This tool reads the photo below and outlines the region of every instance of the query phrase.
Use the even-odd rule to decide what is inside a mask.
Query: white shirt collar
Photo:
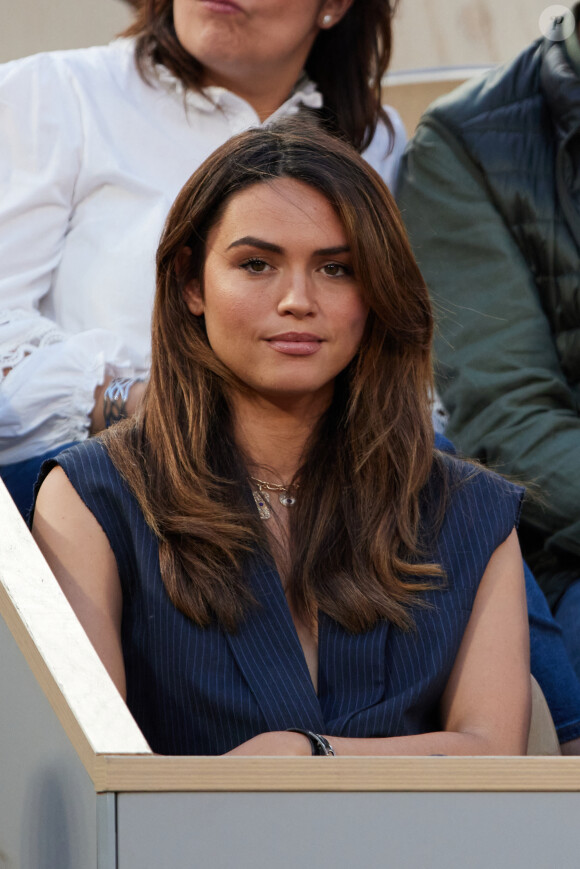
[[[163,65],[155,64],[154,71],[158,82],[165,89],[186,100],[187,104],[203,112],[212,113],[220,109],[225,111],[229,107],[234,109],[239,108],[247,111],[250,107],[246,100],[222,87],[216,86],[209,86],[198,91],[194,90],[187,90],[181,80]],[[308,78],[307,73],[303,73],[296,84],[290,96],[267,120],[271,121],[281,115],[285,116],[297,113],[301,104],[312,108],[320,108],[323,104],[323,98],[315,83]]]

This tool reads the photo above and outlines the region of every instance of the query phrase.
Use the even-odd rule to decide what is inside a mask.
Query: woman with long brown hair
[[[413,258],[393,200],[379,176],[348,146],[316,129],[289,122],[242,134],[217,150],[191,178],[171,209],[158,252],[151,377],[138,415],[63,453],[44,469],[32,530],[77,614],[154,750],[164,753],[239,754],[499,754],[525,751],[529,712],[528,635],[522,565],[515,531],[522,492],[503,478],[435,451],[430,411],[432,319],[427,290]]]
[[[142,394],[150,360],[150,320],[155,286],[154,255],[169,207],[190,175],[217,146],[244,129],[293,114],[316,115],[319,122],[354,145],[391,186],[394,182],[406,137],[397,113],[381,106],[381,80],[390,59],[393,0],[135,0],[135,21],[122,37],[105,46],[36,55],[0,66],[0,116],[4,138],[0,156],[0,229],[4,241],[0,278],[0,474],[23,513],[30,507],[33,484],[43,457],[101,430],[110,420],[132,413]]]

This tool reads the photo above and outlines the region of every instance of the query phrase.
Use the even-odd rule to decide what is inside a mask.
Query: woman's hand
[[[312,751],[310,741],[305,735],[293,732],[281,731],[260,733],[225,754],[235,756],[311,756]]]

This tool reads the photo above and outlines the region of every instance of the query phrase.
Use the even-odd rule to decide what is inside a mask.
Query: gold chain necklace
[[[252,493],[259,512],[260,518],[264,520],[271,518],[271,511],[268,505],[271,503],[270,498],[270,492],[279,492],[278,500],[285,507],[290,508],[296,503],[296,499],[289,491],[289,487],[282,484],[269,483],[258,478],[250,476],[250,480],[258,486],[252,489]],[[293,488],[297,489],[299,484],[295,484]]]

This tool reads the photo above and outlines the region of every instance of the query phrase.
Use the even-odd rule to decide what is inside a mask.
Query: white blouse
[[[181,187],[203,160],[232,135],[261,123],[252,106],[223,88],[207,87],[207,95],[188,91],[166,70],[159,66],[153,85],[143,82],[135,66],[133,40],[120,39],[105,47],[41,54],[0,66],[0,465],[16,462],[87,437],[94,390],[109,375],[146,374],[150,355],[150,320],[155,284],[155,253],[167,212]],[[406,137],[399,116],[388,108],[396,135],[390,154],[387,130],[381,125],[364,156],[391,187],[395,180]],[[317,108],[323,101],[314,84],[306,79],[270,119],[296,112],[301,102]]]

